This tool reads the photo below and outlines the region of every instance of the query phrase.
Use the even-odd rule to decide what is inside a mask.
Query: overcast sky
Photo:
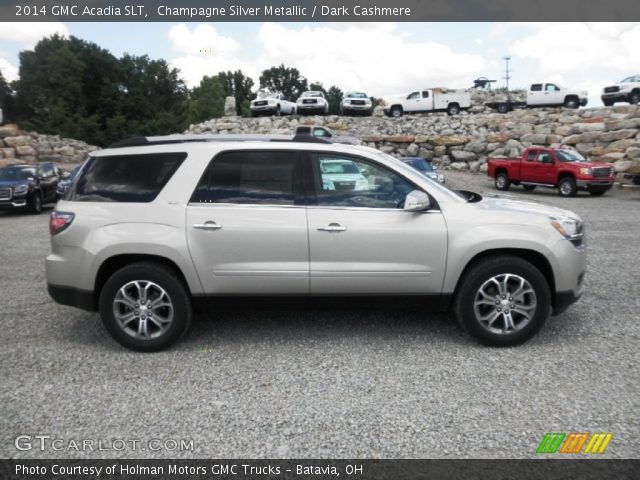
[[[431,86],[470,87],[474,78],[484,76],[498,80],[497,85],[504,85],[504,55],[511,55],[511,87],[523,87],[535,81],[550,81],[590,91],[590,105],[600,105],[600,91],[603,86],[632,74],[640,74],[640,23],[634,23],[360,23],[121,23],[0,23],[0,69],[5,77],[13,81],[18,75],[18,52],[32,47],[41,38],[57,32],[95,42],[118,56],[128,53],[166,59],[179,70],[189,86],[197,85],[203,75],[213,75],[219,71],[241,69],[258,83],[259,72],[279,63],[297,67],[308,80],[322,82],[326,88],[334,84],[345,90],[362,90],[379,97]]]

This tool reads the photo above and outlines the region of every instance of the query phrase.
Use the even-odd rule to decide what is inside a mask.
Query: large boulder
[[[224,116],[236,116],[237,114],[236,103],[235,97],[231,96],[227,96],[225,99],[224,110]]]

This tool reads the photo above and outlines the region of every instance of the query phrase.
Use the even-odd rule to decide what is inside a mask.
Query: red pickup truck
[[[518,185],[522,184],[526,190],[532,190],[539,186],[543,187],[558,188],[560,196],[575,196],[578,190],[587,190],[591,195],[598,196],[602,195],[612,187],[615,176],[612,165],[608,163],[596,163],[588,161],[576,151],[568,149],[533,146],[524,151],[521,158],[489,158],[487,174],[495,179],[495,185],[498,190],[508,190],[511,184]]]

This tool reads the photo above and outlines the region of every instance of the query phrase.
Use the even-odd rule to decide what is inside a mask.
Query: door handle
[[[322,227],[318,227],[317,230],[320,231],[333,232],[337,232],[346,231],[347,229],[348,228],[342,226],[337,223],[330,223],[329,225]]]
[[[208,221],[202,224],[195,224],[194,223],[193,228],[197,229],[206,230],[217,230],[222,228],[222,225],[219,225],[215,222],[212,221]]]

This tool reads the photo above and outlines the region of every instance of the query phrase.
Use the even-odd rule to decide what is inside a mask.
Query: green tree
[[[225,96],[234,96],[236,103],[236,109],[238,113],[244,116],[250,115],[250,103],[254,96],[252,90],[254,83],[252,79],[244,75],[240,69],[234,72],[229,71],[225,72],[220,72],[218,75],[219,80],[223,86],[225,94]]]
[[[331,86],[325,95],[329,104],[329,114],[340,115],[340,107],[343,94],[342,90],[336,86]]]
[[[214,76],[210,77],[206,76],[202,78],[198,87],[193,88],[189,105],[188,117],[189,123],[198,123],[213,118],[221,117],[224,113],[224,108],[225,90],[223,84],[220,80],[219,76]]]
[[[0,108],[3,113],[4,122],[10,121],[11,117],[11,111],[13,107],[13,92],[11,88],[0,70]]]
[[[307,90],[308,83],[306,78],[302,76],[296,68],[288,68],[282,64],[279,66],[274,66],[264,70],[260,76],[260,88],[267,89],[271,91],[281,91],[288,100],[294,101],[299,97],[301,93]]]

